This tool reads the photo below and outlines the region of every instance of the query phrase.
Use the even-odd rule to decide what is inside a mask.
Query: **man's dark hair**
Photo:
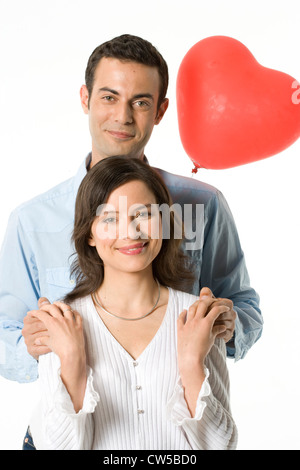
[[[103,57],[119,59],[121,61],[131,61],[157,68],[159,73],[160,81],[160,87],[158,103],[158,108],[166,97],[169,79],[168,68],[165,60],[155,47],[148,41],[136,36],[125,34],[101,44],[95,49],[88,60],[85,76],[85,80],[89,95],[89,101],[91,96],[94,83],[94,77],[96,68],[99,62]]]

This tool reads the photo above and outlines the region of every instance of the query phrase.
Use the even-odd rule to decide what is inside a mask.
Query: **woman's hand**
[[[28,312],[28,316],[33,317],[43,322],[46,328],[45,335],[37,337],[34,344],[41,346],[45,346],[58,355],[61,361],[67,360],[70,356],[78,355],[81,356],[84,352],[84,340],[81,316],[76,312],[72,311],[69,306],[61,302],[54,302],[53,304],[45,303],[41,306],[39,310],[35,310]]]
[[[46,346],[60,358],[61,366],[61,377],[71,397],[76,412],[81,409],[83,401],[86,384],[86,358],[83,329],[82,320],[79,314],[71,309],[69,306],[61,302],[55,302],[52,304],[44,302],[39,310],[28,312],[28,316],[39,319],[45,326],[46,330],[44,335],[36,338],[35,344],[39,346]]]
[[[216,337],[226,331],[226,325],[215,324],[219,316],[230,310],[230,307],[223,305],[213,305],[215,299],[209,296],[202,298],[194,303],[188,310],[184,310],[178,318],[177,326],[178,344],[177,342],[178,352],[178,362],[181,379],[184,388],[186,401],[192,416],[194,416],[198,395],[205,378],[204,363],[206,357],[214,344]]]
[[[213,306],[215,299],[206,297],[201,300],[196,301],[189,309],[182,312],[178,319],[178,356],[182,368],[188,367],[190,363],[197,363],[204,364],[204,361],[215,341],[215,338],[226,330],[226,326],[215,323],[219,316],[230,310],[229,306],[221,305]]]

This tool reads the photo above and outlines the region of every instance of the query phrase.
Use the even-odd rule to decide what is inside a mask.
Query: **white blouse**
[[[71,306],[82,316],[86,340],[88,380],[82,409],[76,414],[71,399],[60,377],[60,360],[53,352],[40,357],[39,366],[39,379],[41,390],[41,402],[35,411],[30,426],[34,443],[37,449],[78,450],[82,449],[109,450],[188,450],[235,449],[237,444],[237,430],[230,411],[228,370],[226,364],[226,349],[224,340],[217,339],[206,360],[206,378],[199,393],[195,417],[191,417],[185,401],[177,364],[177,319],[180,313],[197,300],[196,296],[169,289],[169,301],[163,322],[152,340],[135,361],[113,336],[104,324],[97,312],[90,296],[75,301]]]

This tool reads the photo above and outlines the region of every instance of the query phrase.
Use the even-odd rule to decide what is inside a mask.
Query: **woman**
[[[82,182],[77,195],[73,239],[77,256],[73,269],[77,287],[61,302],[47,304],[30,314],[44,321],[48,334],[36,341],[49,347],[54,352],[40,357],[39,372],[42,394],[41,403],[30,426],[36,447],[55,449],[166,449],[170,450],[197,449],[232,449],[236,447],[237,432],[229,408],[229,384],[224,340],[216,338],[227,328],[218,324],[217,319],[228,307],[215,305],[211,296],[198,298],[182,292],[193,280],[185,257],[180,249],[181,240],[174,236],[176,227],[172,211],[168,220],[160,214],[159,208],[171,202],[167,189],[153,169],[139,160],[111,157],[101,161],[90,170]]]

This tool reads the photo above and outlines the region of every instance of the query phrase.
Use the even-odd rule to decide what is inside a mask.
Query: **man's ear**
[[[157,112],[157,115],[155,121],[155,125],[158,125],[162,119],[164,115],[168,108],[169,104],[169,99],[167,98],[165,98],[161,104]]]
[[[89,110],[89,94],[86,85],[82,85],[80,91],[80,96],[82,108],[85,114],[88,114]]]

